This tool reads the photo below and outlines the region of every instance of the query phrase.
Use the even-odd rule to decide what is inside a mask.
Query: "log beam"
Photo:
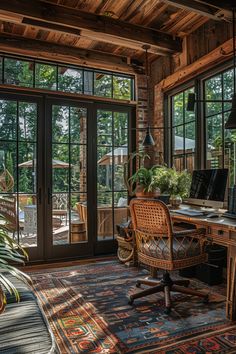
[[[24,17],[52,24],[61,25],[65,28],[68,27],[81,30],[81,36],[85,35],[85,36],[104,42],[111,43],[138,50],[142,50],[142,47],[145,43],[150,45],[150,52],[163,55],[176,52],[181,52],[181,42],[180,38],[173,38],[173,36],[160,31],[136,25],[109,17],[85,12],[75,9],[38,0],[30,1],[32,0],[0,0],[0,13],[9,16],[12,14],[14,16],[18,15]]]
[[[198,75],[212,68],[217,64],[221,63],[233,56],[233,46],[232,39],[230,39],[209,53],[200,58],[191,64],[177,71],[171,75],[167,77],[155,86],[160,87],[163,92],[165,92],[185,82],[195,78]]]
[[[0,51],[4,53],[29,56],[34,58],[41,59],[52,60],[58,62],[97,68],[102,69],[106,69],[114,71],[132,73],[143,71],[143,67],[137,67],[136,65],[128,64],[126,57],[116,56],[112,54],[97,51],[78,48],[32,39],[24,38],[17,36],[12,36],[1,34],[0,37]]]
[[[223,18],[227,18],[231,17],[231,11],[225,10],[224,9],[223,0],[222,2],[222,6],[214,6],[206,1],[199,2],[194,0],[191,1],[187,0],[161,0],[165,3],[170,4],[178,8],[185,9],[199,14],[207,17],[214,20],[220,20]]]

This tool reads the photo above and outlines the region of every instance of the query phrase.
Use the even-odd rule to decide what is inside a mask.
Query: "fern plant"
[[[137,186],[141,186],[144,192],[152,192],[158,188],[156,181],[154,177],[155,175],[155,170],[160,167],[156,165],[148,169],[148,168],[143,167],[139,168],[129,179],[129,180],[131,184],[131,189],[134,193]]]
[[[28,256],[25,250],[19,245],[8,235],[6,231],[2,229],[0,224],[0,313],[4,311],[7,301],[5,293],[3,289],[11,295],[15,296],[16,301],[20,302],[20,296],[18,291],[12,281],[8,279],[8,274],[12,275],[18,279],[26,282],[30,282],[30,277],[15,267],[13,264],[17,263],[23,265],[25,259],[28,259]]]

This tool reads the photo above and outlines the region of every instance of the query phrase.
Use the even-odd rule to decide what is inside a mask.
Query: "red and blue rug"
[[[225,303],[221,288],[210,288],[205,290],[211,292],[209,305],[203,304],[199,298],[180,294],[173,294],[174,305],[171,315],[165,315],[164,310],[163,293],[136,300],[132,307],[127,304],[127,296],[129,292],[135,291],[135,279],[147,276],[147,271],[134,268],[129,268],[115,261],[107,261],[54,270],[51,269],[42,273],[32,273],[36,294],[40,299],[59,346],[61,353],[129,353],[189,354],[236,353],[236,324],[228,322],[225,317]],[[203,283],[194,281],[194,287],[203,289]]]

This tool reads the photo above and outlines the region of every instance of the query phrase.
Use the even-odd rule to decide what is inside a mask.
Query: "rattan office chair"
[[[158,200],[144,199],[131,199],[130,206],[131,216],[136,238],[138,257],[139,262],[152,267],[165,270],[162,280],[158,282],[154,280],[138,280],[135,286],[140,287],[141,283],[152,287],[137,293],[130,295],[129,304],[132,305],[134,300],[154,293],[164,291],[165,299],[166,313],[169,313],[171,309],[171,302],[170,291],[173,291],[198,296],[204,299],[206,303],[208,300],[208,295],[199,291],[187,288],[189,284],[189,280],[177,280],[175,281],[171,279],[168,271],[181,269],[203,263],[207,260],[207,255],[204,250],[205,239],[205,229],[198,229],[178,231],[174,231],[168,207],[162,202]]]

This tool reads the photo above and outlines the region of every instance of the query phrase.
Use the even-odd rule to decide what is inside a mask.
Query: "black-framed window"
[[[223,100],[229,100],[232,98],[233,90],[233,69],[228,69],[203,81],[204,99],[207,100],[213,100],[213,102],[205,102],[204,107],[206,151],[205,150],[206,162],[206,168],[229,168],[229,185],[235,184],[236,151],[236,130],[228,130],[224,127],[230,113],[231,103],[223,102]],[[222,102],[214,102],[214,100],[219,100]]]
[[[225,100],[231,100],[233,92],[233,74],[232,63],[228,62],[223,65],[218,67],[195,78],[194,83],[192,81],[172,90],[166,97],[169,103],[168,122],[166,120],[165,124],[168,140],[165,159],[178,169],[187,169],[190,171],[195,168],[206,168],[210,169],[217,168],[229,168],[229,185],[233,185],[236,181],[236,130],[229,130],[225,129],[225,122],[227,121],[231,107],[231,102],[222,102]],[[196,97],[201,103],[195,105],[195,112],[186,112],[187,96],[189,92],[195,92]],[[195,148],[190,151],[186,148],[188,138],[195,140]],[[189,119],[193,119],[192,124],[195,116],[195,130],[189,131],[185,125],[190,123]],[[176,135],[183,137],[183,143],[181,143],[181,149],[177,149]],[[190,159],[191,154],[195,159]],[[190,113],[192,118],[188,117]],[[196,160],[196,154],[199,159]]]
[[[195,164],[195,158],[196,136],[196,124],[195,113],[187,111],[187,104],[188,94],[194,92],[194,86],[186,89],[171,96],[171,112],[172,110],[171,119],[171,161],[173,166],[178,170],[182,170],[186,169],[190,171],[194,170]]]
[[[56,63],[35,60],[27,58],[3,55],[0,56],[0,83],[4,84],[17,86],[43,89],[57,91],[74,93],[109,98],[117,100],[126,100],[130,101],[135,99],[134,80],[134,76],[125,74],[93,69],[83,68],[70,65],[64,65]]]

